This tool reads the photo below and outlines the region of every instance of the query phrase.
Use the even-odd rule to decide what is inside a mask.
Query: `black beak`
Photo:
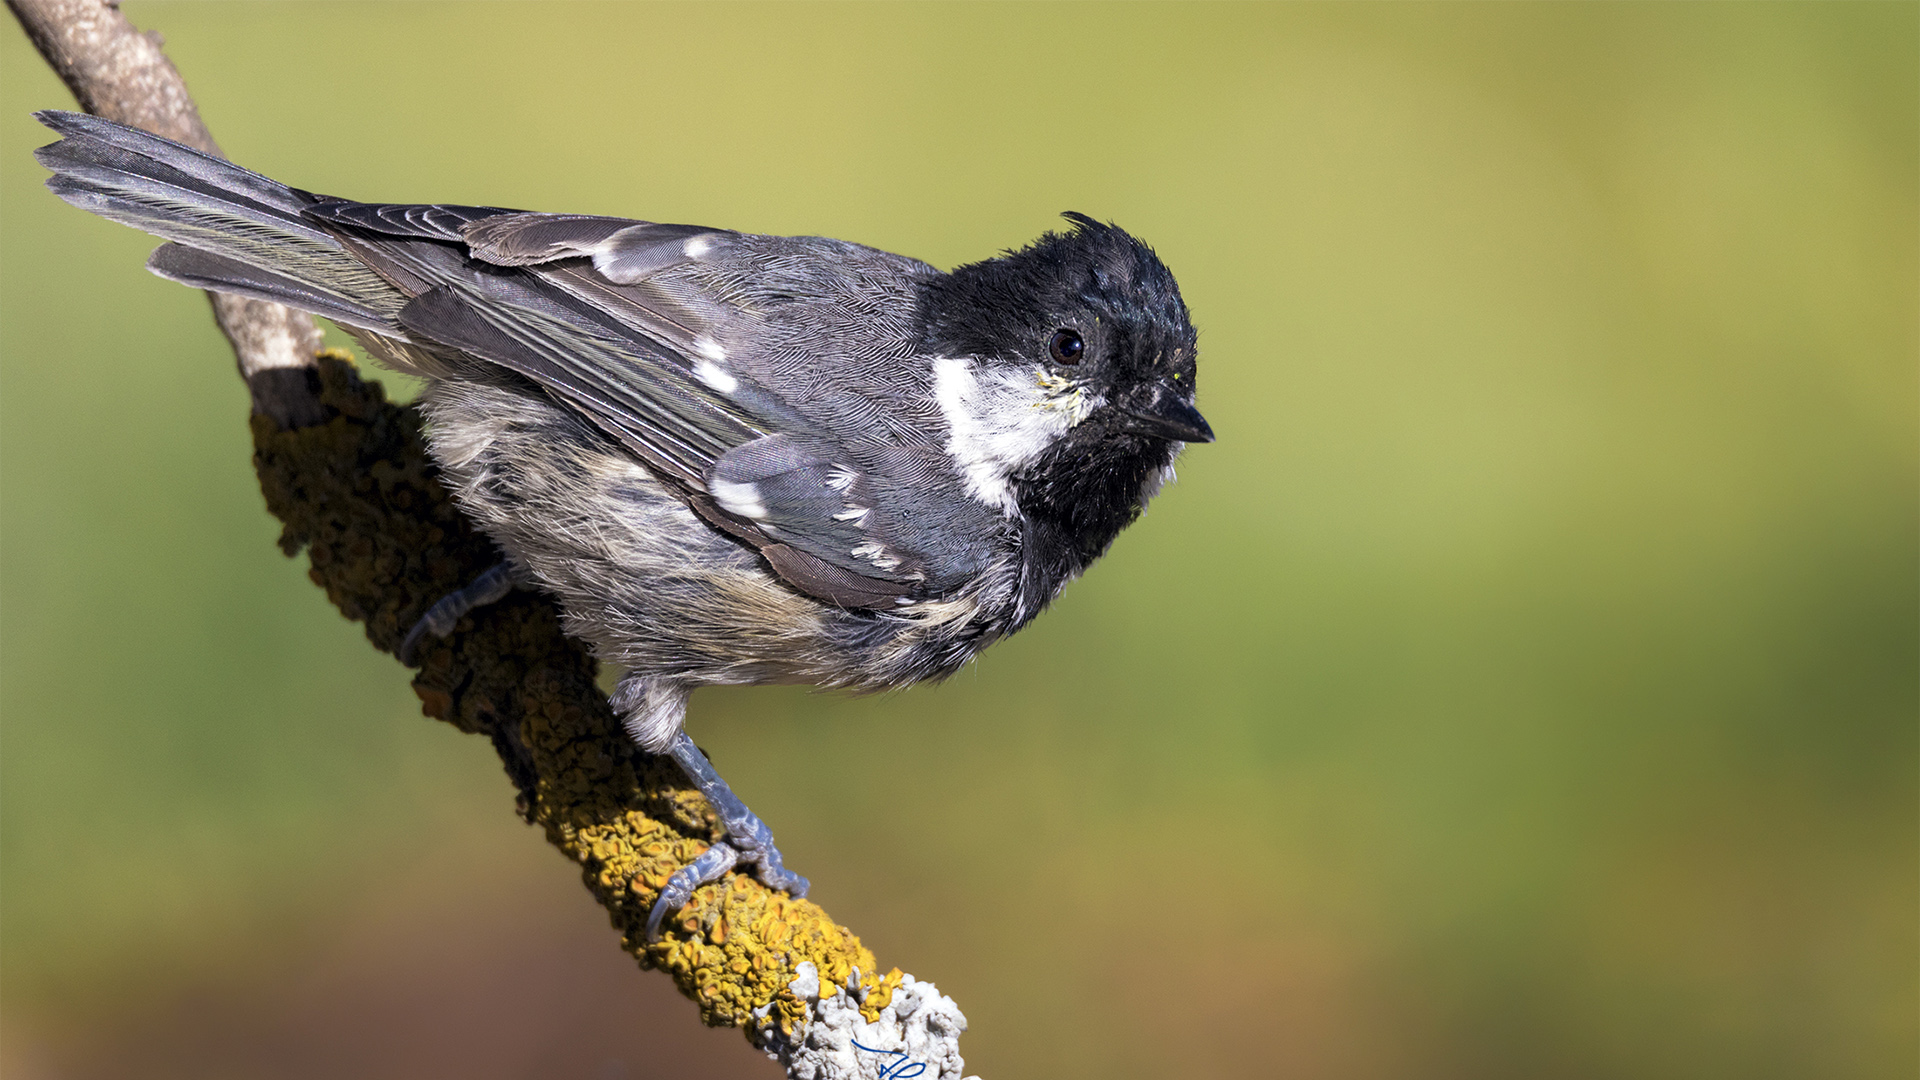
[[[1214,441],[1214,435],[1205,419],[1189,401],[1166,384],[1156,382],[1132,400],[1121,403],[1118,410],[1128,419],[1127,429],[1137,433],[1188,443],[1206,443]]]

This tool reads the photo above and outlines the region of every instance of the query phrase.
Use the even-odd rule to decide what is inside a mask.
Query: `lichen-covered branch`
[[[668,877],[722,835],[711,809],[668,760],[643,754],[627,737],[595,683],[595,662],[583,647],[563,636],[552,604],[533,593],[518,592],[460,624],[452,638],[425,648],[414,684],[427,714],[491,739],[519,793],[520,812],[581,867],[584,878],[642,965],[666,970],[712,1026],[739,1026],[803,1080],[878,1075],[960,1078],[957,1037],[966,1024],[951,1000],[896,969],[881,975],[871,953],[816,905],[768,889],[743,873],[703,887],[668,922],[658,943],[646,941],[645,918]],[[434,601],[499,560],[489,541],[469,528],[436,478],[422,441],[418,413],[385,401],[380,386],[360,379],[345,353],[317,353],[321,337],[310,316],[271,304],[215,295],[214,308],[254,397],[255,464],[269,508],[284,524],[282,550],[309,553],[312,577],[346,616],[363,623],[374,646],[393,653],[410,625]],[[140,33],[107,0],[7,0],[26,32],[86,110],[218,153],[182,81],[152,36]]]
[[[520,793],[521,812],[582,868],[586,883],[623,933],[625,947],[646,965],[668,971],[710,1024],[748,1026],[757,1042],[808,1020],[805,1004],[789,987],[807,962],[830,987],[856,982],[872,1021],[903,979],[897,970],[881,976],[870,952],[814,904],[772,892],[744,873],[704,887],[668,923],[661,941],[649,945],[643,928],[652,903],[672,872],[722,836],[708,806],[668,759],[645,755],[629,740],[595,683],[595,663],[582,646],[562,635],[553,605],[532,593],[520,592],[464,621],[450,640],[424,646],[414,686],[429,714],[492,740]],[[374,646],[392,653],[421,611],[499,559],[488,539],[470,529],[437,479],[422,442],[417,412],[385,402],[379,385],[361,381],[343,353],[327,353],[317,367],[325,423],[286,432],[261,415],[253,419],[256,465],[269,509],[284,522],[283,551],[309,551],[312,578],[344,614],[363,623]]]

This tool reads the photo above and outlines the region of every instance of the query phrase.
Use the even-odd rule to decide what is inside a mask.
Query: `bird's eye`
[[[1060,329],[1052,337],[1049,347],[1050,356],[1055,362],[1066,365],[1075,365],[1079,363],[1084,353],[1085,348],[1083,340],[1079,334],[1069,329]]]

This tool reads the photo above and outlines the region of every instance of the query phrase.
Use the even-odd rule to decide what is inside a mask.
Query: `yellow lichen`
[[[594,684],[595,663],[582,647],[562,635],[551,603],[521,590],[461,623],[451,640],[426,644],[413,685],[427,714],[492,740],[519,794],[522,814],[581,867],[584,881],[622,932],[625,948],[643,964],[666,971],[712,1026],[748,1025],[755,1009],[773,1006],[767,1022],[789,1036],[807,1009],[787,988],[801,963],[813,962],[825,987],[843,985],[857,968],[869,1021],[889,1002],[901,973],[879,974],[871,952],[815,904],[770,891],[742,872],[703,887],[665,923],[660,942],[646,942],[646,915],[671,874],[719,837],[712,813],[671,763],[636,749]],[[391,653],[411,624],[434,600],[469,581],[498,558],[490,542],[468,527],[439,483],[422,443],[418,413],[386,402],[379,385],[361,381],[344,352],[323,353],[316,377],[330,419],[316,426],[283,432],[262,415],[252,418],[256,466],[269,508],[285,523],[280,545],[289,555],[307,549],[313,578],[347,617],[362,621],[373,644]]]

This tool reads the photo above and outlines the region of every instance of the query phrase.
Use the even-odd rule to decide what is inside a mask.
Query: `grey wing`
[[[677,487],[709,522],[757,546],[781,576],[802,591],[843,606],[886,608],[928,595],[926,561],[874,510],[874,483],[831,428],[813,420],[729,359],[720,339],[736,343],[766,332],[748,282],[738,291],[654,287],[664,273],[741,238],[724,230],[597,217],[529,214],[473,207],[385,206],[326,202],[309,210],[312,217],[341,227],[342,242],[412,296],[397,320],[414,342],[435,342],[518,372],[597,424]]]

